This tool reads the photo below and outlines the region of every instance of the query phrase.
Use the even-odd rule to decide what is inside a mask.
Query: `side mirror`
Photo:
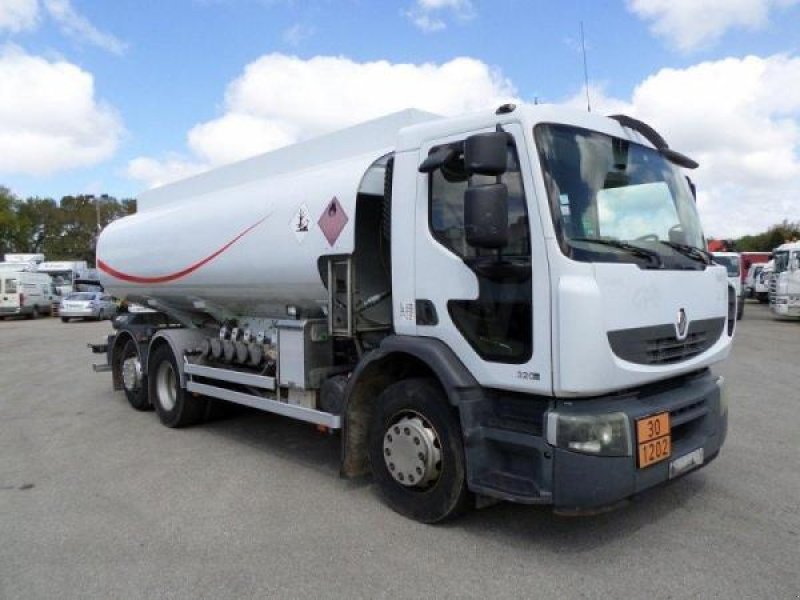
[[[469,245],[476,248],[491,249],[502,248],[508,244],[508,190],[506,185],[502,183],[496,183],[487,185],[471,186],[466,190],[464,198],[464,224],[466,240]]]
[[[464,141],[464,162],[467,173],[471,175],[501,175],[507,171],[507,146],[509,138],[506,132],[491,132],[472,135]]]

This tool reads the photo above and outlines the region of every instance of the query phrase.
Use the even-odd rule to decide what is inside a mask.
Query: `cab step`
[[[497,470],[483,473],[477,477],[470,487],[474,491],[490,496],[527,504],[547,504],[552,502],[552,494],[548,491],[540,490],[535,481],[512,473]]]

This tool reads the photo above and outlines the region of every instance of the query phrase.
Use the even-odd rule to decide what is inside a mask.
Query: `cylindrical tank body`
[[[314,167],[252,180],[240,185],[217,186],[212,173],[203,176],[210,191],[203,193],[201,182],[194,186],[197,192],[172,200],[169,187],[158,191],[162,203],[151,200],[147,210],[112,223],[101,234],[97,248],[97,260],[102,284],[113,296],[154,299],[180,310],[205,310],[259,317],[282,317],[286,315],[286,305],[294,305],[304,311],[317,311],[328,301],[317,261],[323,255],[352,253],[354,246],[355,206],[360,183],[372,163],[382,155],[378,152],[321,164]]]

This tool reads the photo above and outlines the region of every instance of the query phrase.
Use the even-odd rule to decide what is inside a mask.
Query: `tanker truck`
[[[698,165],[670,147],[652,127],[624,115],[605,117],[552,106],[502,106],[495,110],[449,119],[411,109],[214,170],[140,195],[137,214],[112,222],[99,236],[96,259],[105,291],[152,310],[115,319],[113,335],[92,347],[107,360],[95,369],[111,372],[113,384],[137,410],[153,409],[166,427],[182,427],[202,421],[223,400],[304,421],[340,436],[342,477],[371,476],[386,504],[401,514],[429,524],[500,500],[549,506],[559,513],[580,514],[604,511],[708,463],[718,455],[728,429],[722,379],[709,369],[728,355],[735,329],[736,294],[728,286],[725,268],[710,260],[690,184],[682,169]]]

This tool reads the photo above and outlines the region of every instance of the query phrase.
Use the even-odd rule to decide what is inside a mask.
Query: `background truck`
[[[727,271],[728,283],[735,290],[737,305],[736,318],[738,320],[742,318],[743,314],[745,300],[741,261],[739,253],[733,252],[713,252],[712,254],[715,262],[725,267]]]
[[[770,307],[774,315],[782,318],[791,317],[800,317],[800,242],[793,242],[780,245],[773,252],[774,267],[770,283]]]
[[[746,279],[752,266],[754,265],[767,263],[771,257],[771,252],[762,252],[746,251],[740,253],[741,269],[742,282],[746,285]],[[744,293],[748,293],[746,289]]]
[[[51,314],[51,304],[56,297],[50,276],[45,274],[27,271],[15,271],[3,268],[0,272],[0,318],[11,316],[25,315],[33,320],[43,314]]]
[[[89,269],[86,261],[68,261],[45,261],[40,263],[37,268],[39,272],[48,274],[52,277],[55,285],[61,295],[64,295],[74,290],[74,280],[81,278],[89,278],[90,273],[94,270]]]
[[[728,355],[735,329],[736,294],[721,268],[708,255],[689,182],[679,167],[697,167],[645,124],[625,116],[607,118],[557,107],[504,107],[453,119],[409,110],[206,173],[141,195],[138,213],[111,223],[98,238],[97,263],[106,292],[158,311],[116,317],[114,333],[93,349],[107,356],[97,370],[111,370],[113,383],[137,410],[154,408],[163,425],[179,428],[202,420],[217,400],[243,404],[342,432],[342,476],[372,475],[385,501],[398,512],[423,522],[440,521],[471,505],[503,500],[551,506],[563,513],[597,512],[706,464],[717,456],[728,430],[722,380],[708,368]]]

